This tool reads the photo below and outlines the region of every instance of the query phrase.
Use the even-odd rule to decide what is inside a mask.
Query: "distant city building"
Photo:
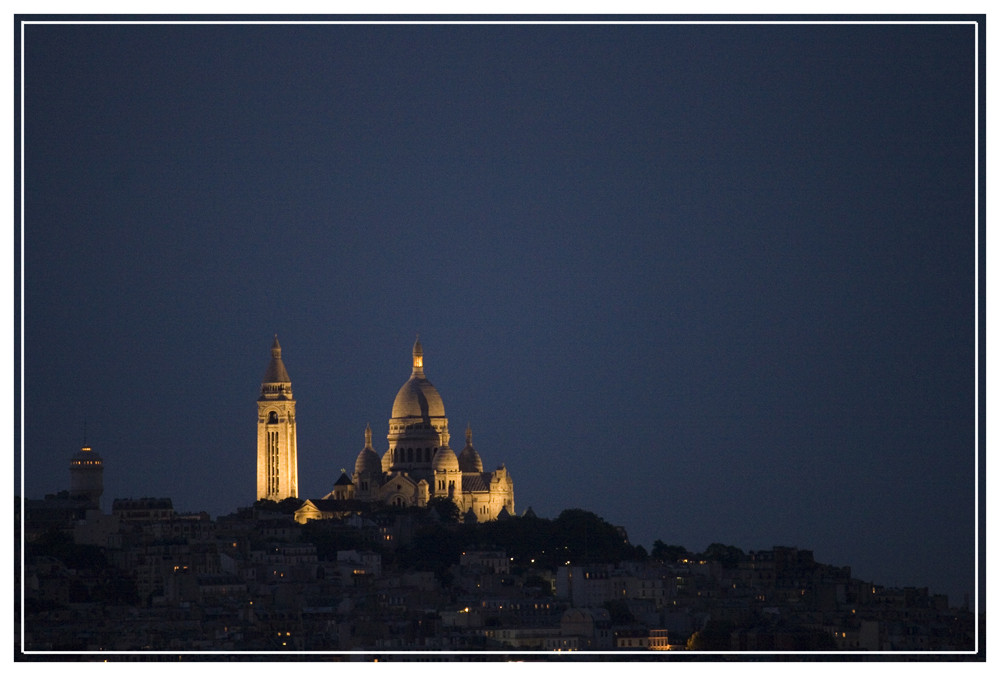
[[[70,497],[86,500],[89,506],[96,509],[100,509],[100,501],[103,494],[103,458],[88,445],[84,445],[80,450],[72,456],[69,469],[70,473]]]
[[[504,465],[485,472],[481,457],[472,444],[471,426],[466,431],[466,444],[458,455],[451,449],[447,418],[441,396],[425,375],[423,367],[423,348],[418,338],[413,347],[411,375],[396,394],[388,427],[388,449],[381,455],[374,449],[370,425],[365,429],[365,446],[357,456],[352,476],[344,473],[325,496],[307,501],[296,518],[301,521],[335,515],[342,511],[336,506],[349,501],[376,502],[399,506],[425,506],[436,497],[450,499],[458,508],[461,517],[467,521],[486,521],[514,514],[513,480]],[[290,379],[281,358],[281,349],[275,336],[271,359],[263,381],[258,406],[257,498],[279,501],[289,497],[298,497],[295,408]]]
[[[127,498],[118,498],[113,501],[111,513],[124,521],[152,521],[170,519],[175,515],[171,498],[143,498],[137,499]]]

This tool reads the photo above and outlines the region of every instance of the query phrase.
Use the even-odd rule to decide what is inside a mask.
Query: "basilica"
[[[388,424],[388,449],[380,455],[373,445],[371,426],[365,429],[365,446],[357,456],[351,477],[344,473],[324,498],[306,500],[296,514],[297,521],[330,517],[351,501],[379,502],[399,506],[425,506],[434,498],[447,498],[454,502],[465,521],[484,521],[514,514],[513,481],[503,464],[492,471],[485,471],[481,457],[472,444],[471,429],[467,427],[465,446],[458,455],[450,446],[450,436],[442,397],[424,374],[422,346],[418,338],[413,347],[411,375],[396,394]],[[279,500],[298,497],[298,483],[295,406],[290,379],[281,357],[281,349],[276,336],[271,349],[271,359],[264,376],[258,401],[257,442],[257,499]]]

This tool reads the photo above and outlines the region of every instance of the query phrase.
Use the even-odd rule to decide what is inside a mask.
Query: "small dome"
[[[365,446],[359,454],[356,460],[355,469],[355,474],[368,473],[373,473],[377,474],[383,471],[381,459],[372,447],[372,434],[370,425],[366,426],[365,436],[366,442]]]
[[[453,450],[446,445],[438,449],[433,458],[432,465],[434,471],[459,471],[459,462]]]
[[[375,473],[377,474],[382,472],[382,465],[381,460],[376,452],[373,449],[365,447],[359,454],[356,460],[355,467],[355,472],[359,474],[364,473]]]
[[[477,451],[472,446],[466,446],[461,452],[458,457],[459,466],[462,472],[469,473],[483,473],[483,467],[482,461]]]

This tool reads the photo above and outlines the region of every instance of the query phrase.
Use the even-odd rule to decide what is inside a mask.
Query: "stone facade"
[[[514,515],[513,481],[503,464],[492,472],[484,472],[481,458],[472,444],[471,428],[466,429],[466,445],[458,456],[451,448],[447,417],[441,396],[424,374],[422,346],[418,338],[413,347],[411,375],[396,394],[389,423],[388,449],[376,463],[378,455],[372,445],[370,425],[365,432],[366,443],[356,459],[352,481],[355,497],[403,506],[424,506],[433,498],[447,498],[454,502],[465,520],[487,521],[498,518],[502,513]]]
[[[264,376],[258,401],[257,440],[257,499],[281,500],[298,497],[297,446],[295,406],[290,379],[281,357],[281,348],[276,335],[271,350],[272,357]]]
[[[365,429],[365,446],[358,455],[351,475],[343,474],[325,497],[308,501],[296,517],[300,520],[331,517],[343,511],[335,505],[349,501],[378,502],[398,506],[426,506],[436,498],[447,498],[455,503],[462,518],[467,521],[486,521],[514,513],[513,480],[503,464],[492,471],[484,471],[481,458],[472,444],[471,428],[466,429],[466,444],[459,455],[451,448],[446,414],[441,396],[424,374],[422,345],[418,339],[413,346],[411,375],[396,394],[388,424],[388,448],[382,455],[373,447],[371,426]],[[258,496],[276,500],[297,496],[297,492],[283,494],[280,478],[295,457],[294,401],[291,395],[291,384],[280,358],[280,349],[275,338],[272,356],[258,405]],[[272,438],[277,440],[278,490],[273,490],[270,468],[276,453],[270,445]],[[287,486],[295,491],[295,482]]]

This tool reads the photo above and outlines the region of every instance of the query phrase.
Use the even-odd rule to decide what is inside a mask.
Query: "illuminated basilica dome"
[[[395,395],[388,427],[388,449],[380,456],[373,444],[370,424],[365,431],[365,446],[356,457],[353,476],[342,475],[329,494],[320,499],[305,501],[294,517],[301,523],[318,518],[338,518],[337,501],[351,500],[372,501],[400,507],[410,506],[425,507],[434,499],[450,499],[458,509],[458,513],[479,522],[514,514],[513,480],[503,464],[491,471],[484,471],[482,459],[471,443],[471,427],[466,431],[466,447],[458,455],[449,445],[449,434],[443,401],[436,388],[427,380],[424,371],[422,346],[418,338],[412,348],[412,374]],[[271,420],[263,407],[258,418],[259,439],[272,439]],[[290,383],[282,382],[283,365],[272,364],[267,376],[275,381],[264,385],[286,386],[290,397]],[[271,356],[274,361],[281,359],[276,340]],[[283,393],[279,386],[276,397]]]
[[[432,462],[437,449],[447,444],[448,434],[447,420],[441,396],[433,385],[425,377],[423,365],[423,350],[418,337],[413,347],[411,376],[400,389],[394,400],[388,435],[389,449],[380,461],[384,472],[405,471],[413,476],[430,480],[433,469]]]
[[[396,419],[409,418],[424,420],[431,418],[444,418],[445,412],[442,399],[435,387],[424,377],[423,364],[423,350],[418,338],[413,347],[413,368],[410,379],[400,388],[395,398],[392,410],[392,418]]]

